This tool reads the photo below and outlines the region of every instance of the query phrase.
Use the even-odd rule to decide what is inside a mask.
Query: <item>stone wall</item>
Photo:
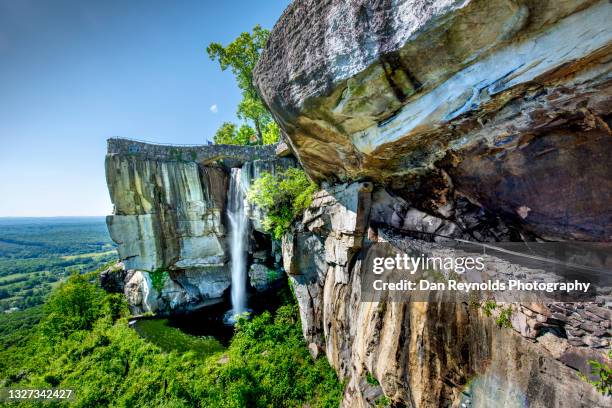
[[[223,162],[228,163],[229,167],[241,167],[245,162],[257,160],[271,160],[276,158],[276,145],[252,146],[226,145],[200,145],[188,146],[156,144],[120,138],[110,138],[107,142],[107,155],[127,155],[142,159],[155,160],[196,162],[204,164],[208,164],[216,162]]]

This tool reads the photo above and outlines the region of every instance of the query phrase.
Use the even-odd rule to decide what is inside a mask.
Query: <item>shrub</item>
[[[148,274],[150,276],[153,288],[158,292],[161,292],[166,281],[169,275],[167,271],[163,268],[158,268]]]
[[[499,315],[496,320],[496,323],[499,327],[512,328],[512,324],[510,319],[512,315],[513,309],[512,310],[512,305],[510,305],[506,308],[501,308],[501,311]]]
[[[285,171],[273,175],[267,172],[262,174],[260,178],[256,179],[252,185],[247,195],[248,201],[264,210],[266,215],[263,221],[264,228],[273,235],[274,239],[280,239],[284,233],[288,231],[293,220],[302,214],[312,201],[312,196],[316,190],[316,184],[310,181],[303,170],[295,168],[290,168]]]
[[[377,408],[383,408],[387,407],[391,405],[391,400],[386,396],[384,395],[376,399],[375,403]]]
[[[102,289],[96,287],[88,282],[84,276],[74,274],[67,281],[60,284],[52,293],[44,307],[44,316],[41,326],[43,332],[50,339],[60,336],[66,337],[76,330],[90,330],[98,319],[102,317],[104,312],[114,310],[108,303],[108,299]]]
[[[495,321],[498,327],[512,328],[511,318],[513,310],[511,305],[505,308],[497,304],[495,300],[488,299],[484,302],[481,307],[485,315],[489,317],[492,316],[493,310],[500,306],[500,312],[498,316]]]
[[[492,312],[497,306],[496,302],[493,300],[486,300],[484,304],[482,306],[483,311],[486,316],[489,317],[492,315]]]
[[[366,379],[367,383],[373,386],[377,386],[380,385],[378,381],[372,374],[368,372],[366,375]]]
[[[589,360],[588,362],[591,368],[591,375],[596,379],[592,380],[581,374],[580,376],[583,380],[589,383],[595,387],[598,392],[605,396],[612,396],[612,368],[596,360]],[[608,358],[612,360],[612,349],[608,353]]]

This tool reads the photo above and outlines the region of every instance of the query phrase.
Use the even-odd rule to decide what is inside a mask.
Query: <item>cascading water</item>
[[[231,269],[231,294],[232,308],[226,316],[226,321],[230,323],[235,322],[237,316],[247,312],[246,303],[246,288],[247,250],[248,218],[246,215],[244,207],[244,195],[241,183],[241,168],[231,168],[231,174],[228,195],[228,203],[227,207],[230,226],[230,247]]]

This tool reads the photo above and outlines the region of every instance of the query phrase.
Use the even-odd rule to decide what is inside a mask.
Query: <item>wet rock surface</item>
[[[229,254],[226,209],[228,182],[228,166],[234,163],[242,168],[242,186],[246,191],[253,180],[265,171],[274,173],[295,165],[292,158],[274,158],[274,147],[237,149],[232,146],[224,150],[224,146],[208,146],[184,148],[179,158],[169,147],[112,139],[106,161],[107,182],[114,207],[114,214],[106,218],[111,238],[118,244],[118,254],[124,265],[120,272],[104,274],[102,278],[109,289],[124,292],[134,313],[156,312],[163,313],[193,309],[221,300],[230,286]],[[247,206],[252,229],[248,230],[251,252],[259,252],[259,262],[273,268],[277,251],[262,233],[261,220],[264,215],[258,208]],[[264,290],[274,283],[270,276],[257,272],[257,266],[250,282],[251,286],[259,290]],[[210,163],[209,157],[223,156],[223,163]],[[133,143],[138,147],[137,153],[129,150]],[[262,155],[269,160],[258,160]],[[195,151],[192,158],[187,153]]]

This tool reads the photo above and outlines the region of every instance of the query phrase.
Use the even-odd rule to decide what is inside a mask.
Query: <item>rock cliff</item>
[[[109,286],[126,294],[134,311],[171,311],[198,307],[221,297],[229,286],[225,210],[228,170],[240,166],[244,190],[259,173],[292,165],[292,159],[279,157],[292,153],[321,188],[304,215],[283,239],[281,261],[278,247],[260,229],[261,211],[248,207],[251,224],[249,280],[253,289],[264,290],[274,277],[270,266],[282,262],[298,300],[304,335],[313,357],[323,353],[346,384],[344,407],[376,406],[385,403],[410,407],[605,407],[611,402],[578,376],[589,373],[589,359],[607,363],[611,337],[612,295],[610,247],[585,255],[598,271],[606,270],[587,301],[501,300],[503,308],[483,309],[481,299],[426,297],[392,298],[388,292],[374,298],[367,290],[368,262],[382,247],[396,254],[462,254],[456,243],[469,244],[481,251],[514,243],[536,244],[555,242],[566,245],[609,244],[612,240],[611,89],[612,5],[602,0],[407,0],[389,1],[294,0],[276,25],[254,73],[255,84],[286,136],[283,144],[266,148],[221,146],[169,147],[111,139],[106,164],[108,184],[116,211],[107,221],[126,269],[103,275]],[[484,256],[489,276],[535,276],[546,271],[490,253]],[[573,249],[570,262],[581,263],[583,255]],[[443,270],[436,279],[449,279],[450,274]],[[553,250],[562,253],[569,247],[555,246]]]
[[[447,216],[455,192],[487,209],[523,224],[531,232],[550,239],[610,240],[612,225],[610,207],[612,166],[600,166],[610,158],[610,60],[612,8],[608,1],[581,0],[555,1],[500,0],[322,1],[295,1],[282,15],[256,68],[255,83],[286,134],[288,143],[308,173],[317,180],[340,181],[367,179],[385,185],[423,209]]]
[[[293,158],[276,159],[274,147],[203,146],[199,147],[177,147],[153,145],[119,139],[110,139],[106,162],[107,181],[115,213],[106,219],[112,239],[118,244],[118,252],[126,271],[123,289],[133,310],[138,313],[191,309],[219,300],[230,285],[229,263],[225,209],[227,200],[228,170],[232,167],[242,167],[242,187],[248,190],[249,183],[263,171],[274,171],[293,165]],[[269,283],[266,278],[275,275],[262,272],[263,268],[274,270],[274,255],[271,242],[263,236],[260,225],[261,212],[256,208],[249,208],[253,227],[249,235],[257,234],[258,240],[250,240],[253,266],[251,286],[259,290],[265,289]]]
[[[495,322],[496,313],[489,317],[480,305],[467,299],[410,298],[392,299],[388,292],[375,299],[368,296],[365,277],[371,275],[371,267],[366,267],[366,260],[379,242],[389,243],[400,253],[430,254],[448,249],[443,245],[405,235],[396,226],[401,213],[410,215],[402,220],[401,225],[410,224],[411,230],[427,231],[432,225],[449,230],[448,222],[420,212],[380,187],[368,182],[337,185],[320,191],[300,222],[283,241],[283,259],[299,303],[304,335],[314,356],[325,351],[329,361],[347,385],[343,404],[347,407],[375,406],[383,395],[399,406],[431,407],[450,406],[492,407],[501,406],[562,407],[605,407],[608,400],[579,378],[578,372],[589,373],[588,359],[609,363],[605,353],[610,346],[611,299],[609,286],[590,303],[568,303],[514,302],[508,328],[499,328]],[[484,257],[488,273],[530,273],[529,269],[491,257]],[[450,235],[458,237],[465,233],[456,225]]]
[[[323,352],[346,384],[344,406],[373,406],[387,399],[397,406],[421,407],[460,406],[604,407],[610,402],[577,376],[579,372],[589,374],[588,359],[609,363],[611,298],[609,245],[601,260],[609,275],[589,303],[513,301],[506,328],[495,324],[499,309],[491,316],[468,300],[366,298],[363,286],[366,261],[377,244],[384,243],[400,253],[448,251],[450,241],[486,244],[516,242],[612,242],[612,182],[610,114],[611,93],[612,6],[608,1],[452,0],[363,1],[297,0],[288,7],[274,28],[255,72],[255,83],[286,136],[286,142],[308,174],[323,185],[304,217],[283,240],[283,262],[298,297],[304,333],[313,356]],[[532,274],[532,268],[496,259],[492,273]]]

